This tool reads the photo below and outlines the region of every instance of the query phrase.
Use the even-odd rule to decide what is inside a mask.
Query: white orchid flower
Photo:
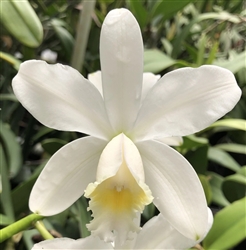
[[[133,233],[133,239],[128,241],[122,246],[117,246],[117,244],[110,244],[105,242],[101,240],[97,237],[90,236],[85,238],[76,240],[67,238],[58,238],[51,240],[47,240],[34,245],[33,250],[43,249],[49,250],[62,249],[64,250],[79,249],[137,249],[141,250],[148,249],[176,249],[187,249],[194,246],[200,242],[204,238],[206,234],[202,238],[197,241],[187,238],[179,232],[172,227],[164,218],[161,213],[148,221],[143,227],[139,234]],[[210,229],[213,221],[213,217],[210,209],[208,209],[207,233]]]
[[[184,136],[202,130],[231,110],[239,100],[241,92],[232,73],[225,69],[215,66],[203,66],[199,68],[181,68],[159,78],[150,73],[143,73],[143,43],[139,26],[132,14],[127,9],[115,9],[108,14],[103,23],[100,40],[100,48],[101,72],[90,76],[90,82],[71,67],[58,64],[50,65],[42,61],[31,60],[21,64],[19,72],[13,80],[14,93],[25,108],[44,125],[59,130],[81,132],[90,135],[76,140],[66,145],[53,155],[38,178],[31,192],[29,203],[30,210],[45,216],[57,214],[70,206],[84,193],[90,200],[89,206],[94,218],[88,226],[92,233],[107,241],[114,241],[114,232],[121,235],[122,242],[129,238],[129,232],[136,232],[140,230],[133,222],[134,217],[152,201],[174,229],[193,241],[201,239],[207,228],[208,213],[203,189],[195,171],[184,157],[164,143],[165,138]]]

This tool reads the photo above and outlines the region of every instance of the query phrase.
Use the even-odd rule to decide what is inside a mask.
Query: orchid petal
[[[154,197],[154,201],[153,202],[173,227],[188,238],[196,241],[203,236],[206,230],[208,213],[207,210],[206,200],[202,186],[196,173],[190,164],[183,156],[173,149],[166,145],[156,141],[144,141],[136,144],[142,157],[145,170],[146,183],[150,188]]]
[[[43,61],[30,60],[21,64],[19,72],[13,80],[13,89],[15,94],[24,107],[38,120],[46,126],[59,130],[82,132],[88,134],[104,139],[109,137],[111,128],[106,113],[102,97],[95,87],[77,71],[71,67],[58,64],[50,65]]]
[[[208,212],[208,224],[207,229],[201,239],[202,241],[206,236],[207,234],[210,230],[213,224],[214,218],[213,219],[213,214],[210,208],[209,207],[207,208]]]
[[[178,231],[173,228],[164,217],[161,213],[151,219],[143,226],[142,231],[138,234],[134,248],[135,249],[176,249],[174,250],[183,249],[187,249],[192,247],[202,240],[197,241],[187,238],[182,234]],[[211,219],[213,222],[213,216],[212,219],[209,215],[209,219],[207,223],[207,233],[211,227]],[[210,215],[212,211],[208,208]]]
[[[102,82],[102,78],[101,71],[96,71],[96,72],[89,74],[88,75],[88,79],[91,83],[95,84],[94,85],[98,90],[101,94],[103,97]]]
[[[228,70],[215,66],[210,66],[206,65],[195,69],[189,68],[184,68],[176,70],[165,75],[156,83],[144,100],[135,124],[135,128],[133,132],[136,140],[147,139],[170,136],[182,136],[192,134],[205,128],[224,115],[234,107],[240,98],[241,91],[236,82],[234,75]]]
[[[160,75],[155,75],[152,73],[146,72],[144,73],[143,74],[143,78],[142,89],[141,100],[145,100],[144,99],[150,90],[154,85],[160,78]],[[101,71],[97,71],[90,74],[88,74],[88,79],[91,83],[95,84],[94,85],[98,90],[101,94],[103,97],[102,84],[102,78]]]
[[[103,93],[105,103],[109,118],[114,129],[117,134],[123,131],[123,129],[128,129],[132,126],[138,112],[140,104],[143,73],[143,43],[140,29],[138,24],[131,12],[125,9],[116,9],[108,13],[102,26],[100,41],[100,55],[102,75]]]
[[[96,237],[90,236],[85,238],[76,240],[68,238],[57,238],[50,240],[46,240],[34,245],[35,246],[31,249],[34,250],[42,250],[40,249],[49,250],[54,250],[58,249],[62,250],[81,249],[79,250],[84,249],[84,250],[89,249],[113,249],[113,246],[100,240]]]
[[[141,101],[143,101],[151,89],[157,82],[160,78],[160,75],[154,75],[153,73],[145,72],[147,73],[143,73],[143,81],[142,90]]]
[[[96,170],[100,155],[107,142],[93,137],[87,137],[78,139],[68,144],[63,147],[53,155],[39,176],[32,190],[29,201],[30,210],[41,215],[48,216],[59,213],[67,208],[79,198],[83,193],[87,185],[91,182],[95,181]]]
[[[138,233],[136,232],[129,232],[129,240],[126,240],[122,245],[119,239],[119,237],[116,237],[114,243],[114,249],[120,250],[120,249],[124,250],[129,249],[134,249],[134,246],[137,239]],[[134,217],[133,223],[137,226],[135,227],[139,227],[141,219],[141,214],[139,213],[137,213],[135,219]]]
[[[171,146],[181,146],[183,143],[183,138],[178,136],[172,136],[174,137],[170,137],[156,138],[155,140],[168,145]]]
[[[127,166],[137,182],[138,181],[144,182],[145,178],[144,175],[144,171],[142,162],[141,157],[136,146],[128,137],[122,133],[112,139],[106,146],[103,151],[100,157],[99,163],[97,169],[97,177],[96,175],[97,182],[101,182],[115,175],[121,166],[124,160],[126,162]]]

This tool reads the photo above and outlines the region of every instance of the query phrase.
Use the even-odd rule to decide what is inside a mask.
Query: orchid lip
[[[144,173],[141,158],[137,148],[131,140],[123,134],[120,134],[112,139],[105,148],[102,153],[99,161],[97,174],[98,180],[94,183],[90,183],[85,191],[85,197],[90,198],[88,210],[91,210],[94,218],[87,226],[90,231],[95,235],[106,241],[113,241],[114,239],[113,231],[117,232],[120,237],[122,238],[121,243],[128,239],[129,239],[128,232],[137,232],[141,229],[133,223],[136,213],[142,212],[145,206],[152,202],[153,198],[150,190],[144,182]],[[111,168],[111,170],[106,176],[104,171],[106,167]],[[108,161],[108,156],[113,153],[113,161]],[[104,225],[102,231],[102,225],[103,221],[107,221]]]

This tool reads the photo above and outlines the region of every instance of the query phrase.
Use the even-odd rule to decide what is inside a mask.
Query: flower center
[[[135,162],[142,163],[139,159],[140,155],[136,147],[130,140],[130,139],[123,135],[117,143],[121,143],[120,147],[120,152],[115,152],[120,154],[121,158],[121,162],[116,173],[113,175],[101,181],[89,184],[85,192],[85,196],[91,199],[89,203],[89,210],[91,210],[94,218],[87,226],[92,233],[97,235],[102,239],[106,241],[114,241],[116,234],[120,243],[123,244],[125,240],[129,239],[128,233],[131,231],[136,232],[140,230],[139,226],[134,221],[138,214],[142,212],[145,206],[152,202],[151,192],[145,183],[143,178],[137,179],[131,171],[131,167],[135,166]],[[125,147],[130,141],[131,143],[131,147]],[[134,146],[134,150],[132,150],[132,143]],[[104,151],[107,151],[107,145],[106,147]],[[130,153],[130,159],[127,158]],[[104,152],[103,152],[101,157],[103,157]],[[132,158],[138,158],[138,160]],[[128,151],[129,148],[131,152]]]

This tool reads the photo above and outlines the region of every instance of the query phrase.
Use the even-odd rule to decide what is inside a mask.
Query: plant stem
[[[42,216],[37,214],[31,214],[20,220],[13,223],[6,227],[1,230],[0,231],[0,243],[11,237],[16,234],[26,229],[32,225],[35,222],[45,217]]]
[[[80,12],[79,21],[77,28],[75,44],[74,48],[71,62],[71,66],[81,72],[82,70],[85,55],[85,51],[87,46],[90,28],[91,26],[91,20],[92,20],[91,16],[93,12],[96,1],[94,0],[84,0],[83,2],[82,0],[83,8]]]
[[[45,240],[49,239],[53,239],[54,238],[48,231],[42,221],[36,221],[34,225],[35,227],[40,233]]]

